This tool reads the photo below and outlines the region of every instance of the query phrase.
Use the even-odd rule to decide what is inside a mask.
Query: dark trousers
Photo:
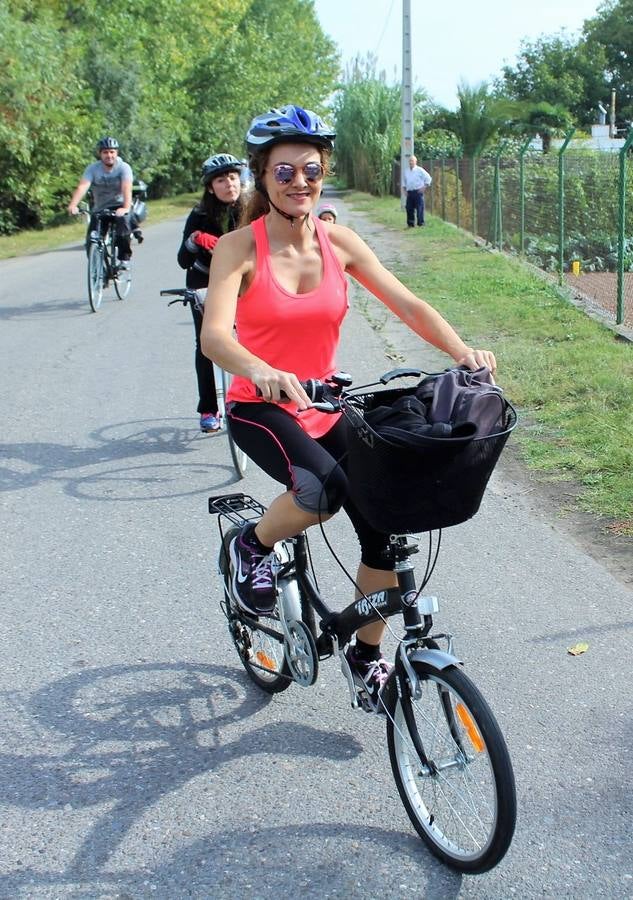
[[[200,335],[203,317],[201,312],[194,307],[190,306],[193,317],[196,341],[195,354],[195,365],[198,387],[199,401],[197,409],[198,413],[216,413],[218,409],[213,364],[202,352],[200,344]]]
[[[407,226],[414,226],[416,215],[418,225],[424,225],[424,196],[422,192],[417,190],[407,190],[406,204]]]
[[[116,245],[119,252],[119,256],[121,260],[129,259],[132,255],[130,234],[131,234],[130,218],[129,213],[117,218],[114,222],[116,230]],[[97,229],[98,220],[95,213],[91,213],[86,236],[86,250],[88,248],[90,232]],[[100,227],[103,229],[106,223],[102,222]]]

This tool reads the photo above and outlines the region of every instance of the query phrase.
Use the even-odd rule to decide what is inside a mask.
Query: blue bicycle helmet
[[[232,171],[240,173],[244,165],[243,163],[231,154],[222,153],[209,157],[202,165],[201,178],[202,184],[207,185],[214,178],[218,176]]]
[[[259,150],[281,142],[289,141],[306,142],[332,150],[336,133],[318,116],[313,112],[294,105],[287,105],[279,109],[274,109],[255,117],[252,121],[246,136],[247,151],[252,154]]]
[[[105,136],[100,139],[97,144],[97,155],[103,150],[110,149],[119,149],[119,144],[116,138],[109,136]]]

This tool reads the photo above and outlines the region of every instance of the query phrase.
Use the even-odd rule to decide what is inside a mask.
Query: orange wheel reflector
[[[265,668],[270,670],[275,671],[277,667],[275,660],[269,657],[264,651],[260,650],[255,653],[258,664]]]
[[[483,740],[471,715],[467,709],[462,703],[458,702],[455,708],[458,718],[466,731],[471,742],[476,752],[481,752],[486,748]]]

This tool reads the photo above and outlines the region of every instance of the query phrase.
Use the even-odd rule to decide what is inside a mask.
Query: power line
[[[395,2],[395,0],[391,0],[391,4],[384,23],[383,28],[374,51],[374,55],[377,55],[379,48],[386,31]]]

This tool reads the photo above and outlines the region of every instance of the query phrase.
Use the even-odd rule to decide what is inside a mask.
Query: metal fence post
[[[460,180],[459,157],[455,156],[455,161],[456,185],[456,226],[460,228],[460,195],[461,193]]]
[[[618,219],[618,252],[617,285],[616,324],[622,324],[624,317],[624,260],[626,217],[626,186],[627,164],[627,153],[633,142],[633,128],[629,133],[623,146],[619,152],[619,181],[618,190],[619,196]]]
[[[522,256],[525,252],[525,178],[524,161],[525,155],[531,143],[532,139],[530,136],[521,147],[519,153],[519,197],[520,219],[520,234],[519,251]]]
[[[445,158],[443,154],[440,159],[441,177],[441,215],[443,220],[446,221],[446,201],[445,178]]]
[[[559,183],[558,187],[559,213],[559,281],[562,286],[564,280],[564,239],[565,235],[564,206],[564,154],[572,137],[575,132],[575,128],[573,128],[565,134],[564,141],[558,152],[558,169]]]
[[[477,204],[476,181],[476,156],[471,157],[471,182],[472,188],[471,192],[472,196],[472,231],[475,236],[477,236]]]

